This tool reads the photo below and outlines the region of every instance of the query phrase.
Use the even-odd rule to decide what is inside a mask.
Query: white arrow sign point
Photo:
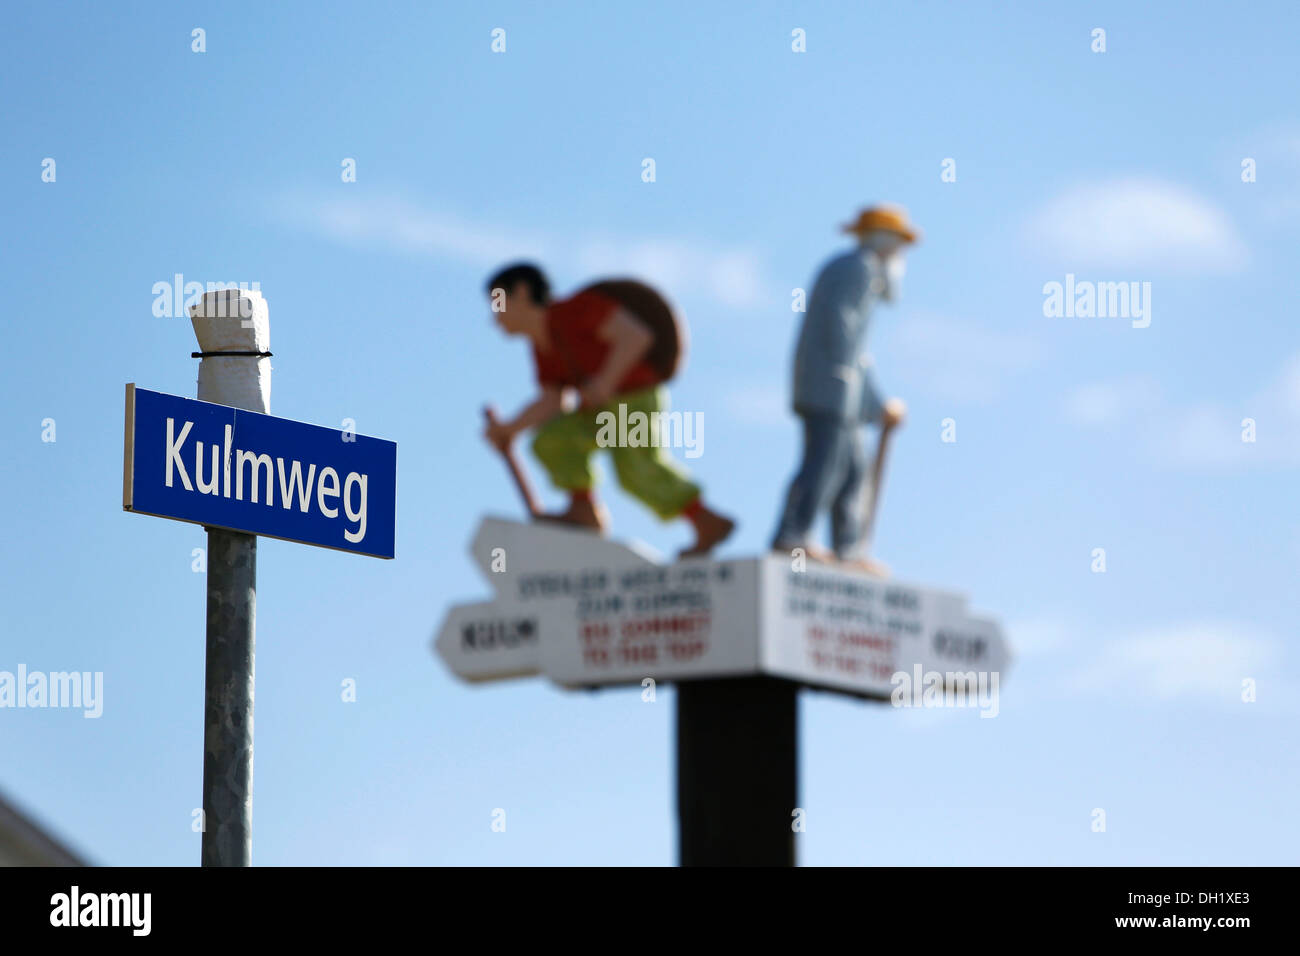
[[[470,555],[497,594],[494,601],[455,606],[447,613],[433,646],[456,675],[471,681],[500,679],[541,673],[541,648],[544,630],[551,634],[550,643],[561,642],[573,634],[578,598],[594,589],[604,589],[614,569],[654,568],[658,557],[646,546],[613,542],[590,533],[548,523],[524,523],[490,516],[482,520],[470,545]]]
[[[470,547],[471,556],[497,593],[512,593],[512,583],[527,575],[565,573],[568,569],[651,564],[661,563],[661,556],[648,547],[637,542],[620,543],[555,523],[539,523],[527,524],[496,517],[486,517],[481,522]]]
[[[912,674],[918,663],[926,673],[1002,672],[1009,658],[998,624],[990,619],[968,617],[962,595],[815,565],[801,571],[793,570],[787,558],[771,556],[763,560],[763,671],[814,685],[872,697],[890,697],[898,673]]]
[[[504,679],[512,677],[533,675],[540,672],[539,632],[536,613],[498,601],[458,605],[448,612],[434,642],[434,648],[455,674],[469,681]]]

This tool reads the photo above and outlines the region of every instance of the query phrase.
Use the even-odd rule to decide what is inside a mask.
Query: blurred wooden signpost
[[[678,706],[677,765],[680,858],[683,865],[791,865],[795,862],[793,817],[797,802],[797,690],[809,687],[871,700],[965,702],[976,696],[995,707],[999,677],[1009,665],[1009,651],[995,620],[970,613],[962,596],[778,555],[724,560],[697,558],[662,565],[650,551],[546,523],[524,523],[489,517],[481,522],[470,551],[495,593],[486,601],[455,605],[447,612],[434,640],[436,652],[457,676],[476,683],[541,674],[566,689],[676,681]]]

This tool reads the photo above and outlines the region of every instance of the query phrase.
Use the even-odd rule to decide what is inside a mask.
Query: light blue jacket
[[[793,406],[796,413],[828,415],[847,423],[866,424],[879,422],[883,403],[876,389],[871,369],[871,357],[863,350],[871,306],[877,298],[872,281],[878,270],[878,261],[873,253],[856,249],[832,258],[822,268],[813,286],[797,344],[794,366]]]

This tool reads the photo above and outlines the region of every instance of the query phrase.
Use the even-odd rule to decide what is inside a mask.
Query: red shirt
[[[619,306],[613,299],[595,292],[582,292],[570,298],[553,303],[547,310],[546,319],[552,347],[544,353],[534,345],[533,351],[538,383],[544,387],[581,387],[601,369],[613,344],[600,339],[598,333]],[[658,384],[658,375],[643,359],[628,371],[615,390],[620,393],[635,391]]]

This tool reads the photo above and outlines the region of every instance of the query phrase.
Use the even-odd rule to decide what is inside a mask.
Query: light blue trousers
[[[772,545],[773,549],[786,550],[807,545],[813,524],[821,511],[829,509],[833,550],[841,558],[857,558],[863,535],[863,489],[868,470],[861,425],[842,421],[830,416],[803,415],[803,458],[799,469],[791,483]]]

